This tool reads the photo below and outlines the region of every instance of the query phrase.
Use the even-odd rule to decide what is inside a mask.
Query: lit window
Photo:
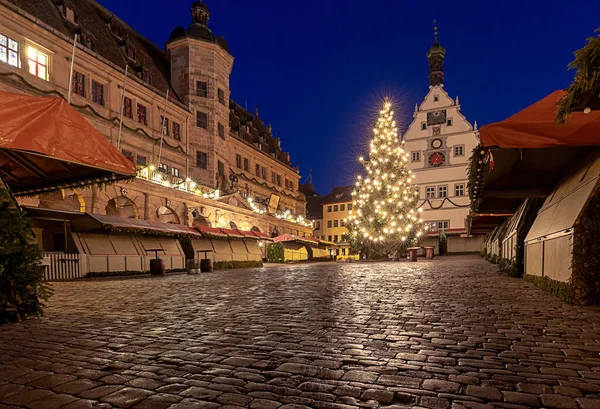
[[[411,154],[411,161],[414,162],[419,162],[420,160],[421,152],[419,151],[413,151]]]
[[[48,77],[48,72],[47,68],[48,62],[48,57],[44,54],[38,51],[32,47],[28,47],[28,59],[29,73],[47,81]]]
[[[158,171],[166,174],[167,172],[168,174],[168,165],[161,163],[159,163],[158,167]]]
[[[175,177],[179,177],[180,175],[180,169],[175,167],[173,167],[171,168],[172,174]]]
[[[104,94],[103,84],[99,83],[94,80],[92,80],[92,101],[98,104],[103,105],[104,103],[103,93]]]
[[[464,156],[464,145],[458,145],[454,147],[454,156]]]
[[[174,139],[179,141],[181,140],[180,131],[180,124],[173,121],[172,124],[173,137]]]
[[[435,198],[435,187],[433,186],[430,186],[426,187],[426,197],[427,199],[431,199]]]
[[[458,184],[456,185],[455,186],[455,196],[464,196],[464,184]]]
[[[447,196],[447,186],[439,186],[438,189],[438,198],[446,198]]]
[[[0,61],[8,64],[15,67],[19,67],[18,43],[12,39],[4,35],[0,34]]]
[[[85,75],[82,74],[76,71],[73,71],[72,82],[72,92],[83,97],[85,97]]]
[[[197,127],[207,129],[208,125],[208,117],[207,113],[197,111]]]

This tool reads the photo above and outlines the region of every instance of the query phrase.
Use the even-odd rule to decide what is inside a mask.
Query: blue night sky
[[[326,194],[333,186],[353,183],[358,158],[367,143],[380,99],[389,94],[399,103],[399,122],[407,127],[416,102],[421,102],[428,89],[428,67],[425,54],[433,41],[432,19],[437,19],[440,43],[447,49],[445,64],[445,88],[453,98],[459,95],[462,112],[470,122],[477,120],[479,126],[502,120],[555,90],[568,86],[574,76],[566,67],[573,59],[573,52],[586,44],[586,40],[599,25],[600,1],[514,0],[403,1],[399,0],[205,0],[211,11],[210,26],[214,34],[225,36],[235,60],[230,86],[234,100],[252,112],[257,105],[265,123],[272,123],[275,136],[281,136],[283,149],[290,152],[293,164],[299,166],[304,182],[312,168],[314,185],[319,193]],[[191,0],[98,0],[106,7],[159,46],[164,46],[173,27],[190,24]]]

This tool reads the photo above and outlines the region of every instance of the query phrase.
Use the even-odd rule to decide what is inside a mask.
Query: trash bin
[[[201,272],[212,272],[213,270],[213,266],[212,259],[202,259],[200,263],[200,266]]]
[[[201,270],[200,260],[194,259],[188,259],[187,262],[187,270],[188,274],[198,274],[202,271]]]
[[[160,259],[156,258],[158,259],[151,259],[150,262],[150,274],[153,275],[164,275],[166,271],[164,260]]]

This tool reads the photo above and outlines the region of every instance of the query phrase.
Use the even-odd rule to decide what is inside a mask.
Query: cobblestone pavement
[[[0,327],[0,408],[27,407],[35,409],[128,407],[156,409],[237,408],[421,408],[600,408],[600,309],[568,306],[525,282],[495,273],[497,268],[476,257],[456,256],[415,263],[328,263],[212,273],[198,276],[177,275],[168,277],[57,283],[45,318]]]

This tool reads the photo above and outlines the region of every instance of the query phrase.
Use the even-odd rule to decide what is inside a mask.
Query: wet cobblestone
[[[413,263],[328,263],[218,272],[196,276],[179,275],[166,277],[57,283],[45,317],[0,328],[0,408],[142,408],[155,409],[246,408],[283,409],[320,408],[452,408],[600,408],[600,308],[569,306],[525,282],[498,274],[495,267],[476,257],[457,256]]]

